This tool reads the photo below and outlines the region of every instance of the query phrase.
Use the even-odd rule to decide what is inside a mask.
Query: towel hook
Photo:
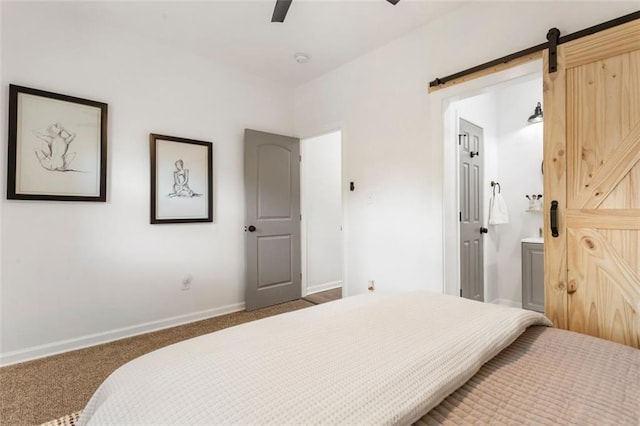
[[[501,193],[501,188],[499,183],[495,181],[491,181],[491,186],[493,189],[493,194],[495,197],[496,186],[498,189],[498,193]]]

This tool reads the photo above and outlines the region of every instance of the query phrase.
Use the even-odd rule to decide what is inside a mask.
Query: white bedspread
[[[81,415],[80,424],[368,424],[410,424],[435,406],[477,372],[480,366],[512,342],[530,325],[551,325],[545,317],[537,313],[424,292],[413,292],[393,295],[365,294],[237,326],[182,342],[145,355],[119,368],[100,386]]]

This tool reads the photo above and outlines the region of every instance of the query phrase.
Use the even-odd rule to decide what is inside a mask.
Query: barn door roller
[[[551,28],[547,34],[549,57],[549,74],[557,72],[557,48],[560,32],[557,28]]]

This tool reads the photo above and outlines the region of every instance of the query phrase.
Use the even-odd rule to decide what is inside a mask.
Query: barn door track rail
[[[589,35],[639,19],[640,19],[640,10],[600,24],[560,37],[560,31],[556,28],[551,28],[548,32],[546,37],[548,41],[534,46],[462,71],[445,77],[435,79],[429,83],[430,90],[434,89],[447,83],[475,73],[511,62],[517,59],[531,55],[549,48],[549,73],[553,73],[557,71],[557,46]]]

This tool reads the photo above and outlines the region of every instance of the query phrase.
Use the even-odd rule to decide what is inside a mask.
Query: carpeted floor
[[[77,426],[81,412],[82,411],[79,411],[66,415],[60,418],[44,423],[39,426]]]
[[[84,408],[90,397],[104,379],[117,368],[132,359],[159,348],[187,339],[243,323],[278,314],[313,306],[309,301],[297,300],[286,303],[250,312],[243,311],[125,339],[105,344],[6,367],[0,368],[0,425],[36,425],[69,415]]]

